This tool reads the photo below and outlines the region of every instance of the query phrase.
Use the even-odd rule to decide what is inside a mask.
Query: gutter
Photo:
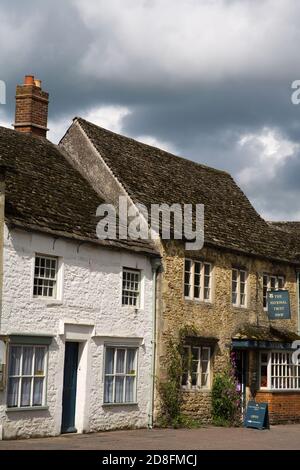
[[[154,414],[154,405],[155,383],[156,361],[156,327],[157,311],[156,307],[157,295],[157,273],[161,265],[161,260],[158,258],[151,260],[152,270],[152,324],[152,341],[151,339],[152,346],[151,369],[151,385],[150,398],[148,420],[148,428],[151,429],[153,428],[154,420],[153,418]]]

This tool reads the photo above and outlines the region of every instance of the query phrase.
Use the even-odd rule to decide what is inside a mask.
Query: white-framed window
[[[122,305],[129,306],[133,306],[139,308],[140,304],[141,288],[141,274],[140,270],[125,268],[123,268],[122,281]]]
[[[263,276],[263,305],[264,309],[267,309],[267,293],[268,291],[284,289],[285,285],[285,277],[283,276],[277,276],[265,274]]]
[[[247,307],[247,281],[248,275],[246,270],[238,269],[232,269],[232,305],[236,307]]]
[[[210,366],[211,348],[207,346],[198,346],[186,345],[183,349],[183,371],[181,383],[183,389],[210,389]]]
[[[198,300],[207,302],[211,302],[212,269],[212,265],[209,263],[198,261],[194,261],[190,259],[185,259],[184,284],[184,295],[186,299],[194,300]]]
[[[260,353],[260,389],[279,390],[300,390],[300,365],[294,365],[292,361],[292,352],[272,351]]]
[[[136,403],[137,370],[137,355],[138,349],[130,347],[121,347],[105,346],[105,361],[104,384],[104,403]]]
[[[38,254],[35,255],[34,278],[33,293],[33,297],[38,298],[38,297],[52,299],[56,299],[57,297],[58,268],[58,258],[46,255]]]
[[[16,408],[46,406],[46,378],[47,356],[47,347],[40,345],[11,345],[9,352],[8,382],[7,401],[8,408]]]

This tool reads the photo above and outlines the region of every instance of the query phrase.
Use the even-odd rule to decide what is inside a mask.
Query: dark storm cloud
[[[122,131],[134,137],[147,136],[168,144],[180,154],[200,162],[230,171],[239,182],[258,210],[268,217],[289,218],[300,217],[299,199],[300,155],[297,145],[300,141],[300,107],[291,104],[291,82],[300,77],[299,45],[300,41],[300,4],[294,0],[278,1],[263,0],[259,2],[245,0],[185,0],[178,2],[155,0],[84,0],[46,1],[30,0],[26,2],[2,0],[0,7],[0,78],[6,81],[8,93],[7,106],[0,108],[0,120],[7,122],[13,122],[15,84],[21,82],[24,73],[33,73],[42,79],[44,88],[51,94],[50,116],[51,122],[71,122],[73,115],[87,115],[90,110],[109,105],[123,106],[130,111],[122,121]]]

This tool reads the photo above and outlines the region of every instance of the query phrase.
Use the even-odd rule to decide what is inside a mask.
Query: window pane
[[[195,262],[194,265],[195,274],[196,274],[200,275],[201,269],[201,263],[199,262]]]
[[[24,345],[23,350],[23,360],[22,371],[22,375],[32,375],[32,369],[33,351],[33,347],[25,347]]]
[[[272,290],[276,289],[276,277],[271,277],[270,280],[270,286]]]
[[[194,298],[199,299],[200,297],[200,288],[199,286],[195,286],[194,289]]]
[[[124,382],[125,377],[120,377],[116,376],[115,379],[115,402],[117,403],[121,403],[123,402],[123,398]]]
[[[189,373],[185,372],[182,374],[182,378],[181,385],[183,386],[187,386],[188,382],[188,374]]]
[[[204,272],[205,276],[210,276],[211,266],[210,264],[205,263],[204,266],[205,271]]]
[[[125,398],[125,402],[133,402],[135,401],[134,397],[135,383],[135,377],[126,377],[126,383]]]
[[[204,388],[208,388],[208,373],[202,373],[201,376],[201,386]]]
[[[114,370],[114,348],[106,348],[105,361],[105,373],[108,374],[113,374]]]
[[[285,284],[284,278],[283,277],[279,277],[278,280],[278,287],[279,289],[283,289]]]
[[[199,348],[192,348],[192,359],[198,361],[199,359]]]
[[[21,388],[21,406],[30,406],[31,390],[32,379],[30,378],[24,378],[22,379]]]
[[[128,349],[127,352],[127,358],[126,373],[129,374],[134,374],[136,373],[135,368],[135,360],[136,350],[134,349]]]
[[[185,260],[185,271],[191,271],[191,260]]]
[[[44,379],[42,378],[35,378],[34,380],[33,399],[33,406],[41,406],[43,402],[43,387]]]
[[[192,381],[191,385],[194,387],[195,386],[197,386],[198,378],[198,374],[194,373],[192,373]]]
[[[268,354],[266,353],[262,353],[261,356],[261,362],[266,364],[267,362],[268,364]]]
[[[34,374],[37,375],[43,375],[44,373],[44,364],[45,352],[45,348],[41,347],[36,347],[35,350],[35,365]]]
[[[261,368],[261,382],[260,386],[263,387],[267,387],[268,382],[267,379],[267,365],[263,365],[262,363]]]
[[[7,399],[8,407],[17,407],[18,405],[18,400],[19,380],[21,379],[17,378],[10,378],[8,384],[8,394]]]
[[[124,373],[125,365],[125,350],[123,349],[117,349],[117,353],[116,368],[116,373]]]
[[[10,360],[9,375],[20,375],[20,365],[21,361],[22,347],[16,346],[12,346],[10,350]]]
[[[184,293],[185,297],[191,297],[191,261],[189,260],[185,260],[185,265],[184,284]]]
[[[202,350],[202,354],[201,354],[203,362],[204,361],[208,361],[209,359],[210,349],[207,347],[203,347]]]
[[[111,376],[106,376],[105,378],[104,397],[104,402],[107,403],[112,403],[113,401],[113,386],[114,378]]]
[[[191,286],[189,284],[185,284],[184,289],[184,293],[185,297],[191,297]]]

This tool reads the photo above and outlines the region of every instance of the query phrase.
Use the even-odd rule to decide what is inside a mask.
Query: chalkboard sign
[[[263,429],[269,429],[268,403],[257,403],[253,401],[249,401],[248,403],[244,420],[244,427],[254,428],[262,430]]]
[[[289,291],[285,290],[278,290],[276,291],[269,291],[267,294],[268,316],[270,320],[283,319],[291,319],[290,308]]]

